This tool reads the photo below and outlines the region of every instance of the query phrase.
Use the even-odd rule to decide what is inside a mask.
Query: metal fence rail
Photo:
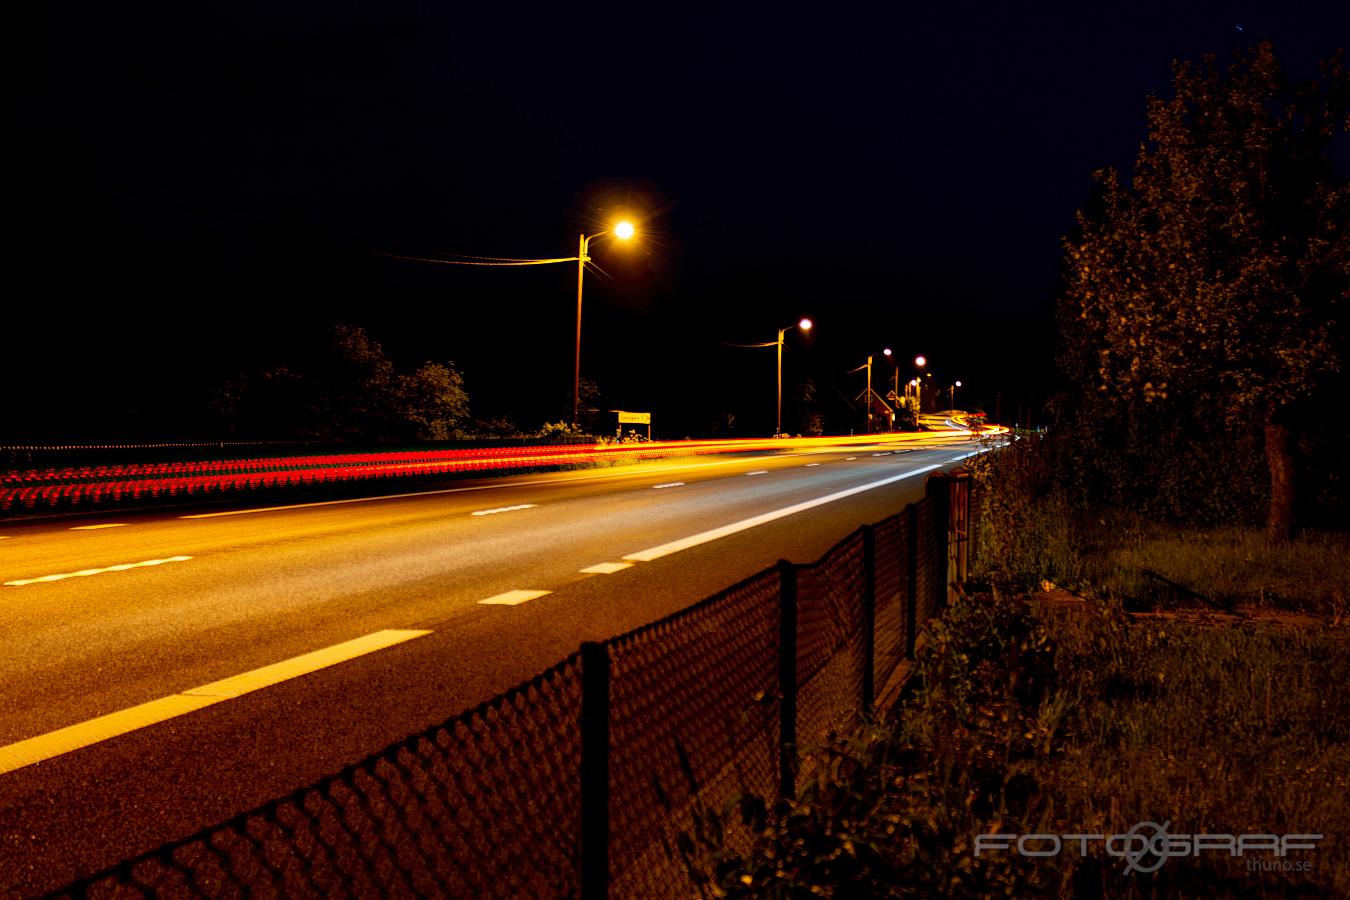
[[[291,795],[66,887],[57,896],[102,897],[683,897],[694,892],[678,848],[680,835],[691,833],[696,804],[719,810],[734,794],[750,792],[767,798],[794,793],[800,752],[869,710],[878,690],[912,651],[920,625],[943,606],[951,583],[963,577],[968,553],[969,480],[963,475],[930,477],[927,497],[896,515],[852,534],[811,565],[780,564],[677,614],[603,643],[594,643],[519,687]],[[730,844],[749,839],[732,831]]]

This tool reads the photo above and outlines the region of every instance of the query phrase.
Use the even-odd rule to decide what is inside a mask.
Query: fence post
[[[905,510],[907,522],[907,550],[908,556],[907,577],[905,657],[910,660],[914,659],[917,634],[917,600],[919,585],[919,544],[917,506],[911,503]]]
[[[797,659],[798,603],[797,567],[786,560],[779,560],[780,581],[779,687],[781,695],[780,709],[779,784],[779,798],[785,800],[795,798],[797,693]]]
[[[876,553],[875,528],[871,524],[862,526],[863,556],[863,585],[862,602],[863,654],[865,666],[862,679],[861,709],[865,712],[870,712],[873,704],[875,691],[875,614],[876,592]]]
[[[963,583],[969,578],[969,560],[971,537],[971,492],[972,480],[968,472],[960,471],[956,475],[953,485],[953,508],[952,515],[954,538],[956,545],[955,562],[956,568],[956,581]]]
[[[952,584],[955,579],[955,568],[952,551],[954,542],[952,512],[952,487],[954,480],[948,473],[939,472],[929,475],[926,486],[927,495],[932,503],[934,523],[939,545],[936,549],[940,555],[934,562],[934,583],[926,589],[933,591],[933,602],[946,605],[952,598]]]
[[[609,835],[609,715],[610,662],[607,644],[598,642],[583,642],[581,646],[582,688],[580,721],[581,741],[580,782],[580,859],[581,899],[586,900],[603,900],[607,897],[609,877],[608,845]]]

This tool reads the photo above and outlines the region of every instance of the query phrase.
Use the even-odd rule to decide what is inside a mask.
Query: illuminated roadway
[[[553,665],[586,641],[608,638],[672,613],[782,559],[811,562],[861,523],[881,520],[922,495],[927,471],[952,468],[979,446],[968,442],[892,453],[894,443],[661,463],[456,483],[425,493],[274,508],[110,514],[90,519],[0,523],[0,866],[0,897],[44,891],[301,787],[403,737],[435,724]]]

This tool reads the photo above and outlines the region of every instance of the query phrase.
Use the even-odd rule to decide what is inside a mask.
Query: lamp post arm
[[[416,257],[389,253],[376,253],[375,255],[393,259],[448,265],[483,266],[519,266],[552,264],[577,261],[579,257],[546,258],[534,259],[522,258],[518,259],[510,258],[485,258],[458,260]]]

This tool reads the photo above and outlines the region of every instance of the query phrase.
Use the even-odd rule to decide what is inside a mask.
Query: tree
[[[426,362],[413,373],[398,377],[393,410],[418,440],[449,440],[469,415],[468,395],[464,390],[462,377],[452,366]]]
[[[410,374],[399,373],[380,345],[361,326],[337,325],[306,351],[301,347],[301,360],[231,378],[217,391],[214,405],[228,431],[259,436],[366,442],[397,440],[445,440],[451,438],[468,416],[468,397],[460,374],[453,365],[427,362]]]
[[[1296,86],[1284,76],[1268,43],[1240,54],[1225,72],[1210,57],[1200,66],[1175,64],[1173,98],[1150,98],[1147,109],[1148,138],[1138,155],[1131,184],[1109,169],[1099,173],[1100,209],[1079,215],[1079,234],[1066,240],[1067,286],[1060,308],[1063,370],[1077,388],[1080,433],[1102,450],[1108,430],[1122,445],[1111,462],[1141,470],[1149,448],[1162,448],[1165,462],[1176,464],[1181,442],[1193,437],[1217,446],[1247,426],[1260,430],[1266,466],[1267,526],[1272,537],[1288,537],[1293,529],[1294,502],[1290,431],[1298,402],[1341,365],[1334,323],[1350,288],[1347,183],[1333,171],[1330,149],[1335,134],[1350,129],[1350,81],[1338,58],[1323,66],[1321,80]]]
[[[310,419],[317,436],[349,440],[377,440],[393,437],[401,418],[397,395],[398,381],[394,367],[381,346],[362,327],[340,324],[332,328],[327,346],[323,348],[310,373],[312,385]]]

